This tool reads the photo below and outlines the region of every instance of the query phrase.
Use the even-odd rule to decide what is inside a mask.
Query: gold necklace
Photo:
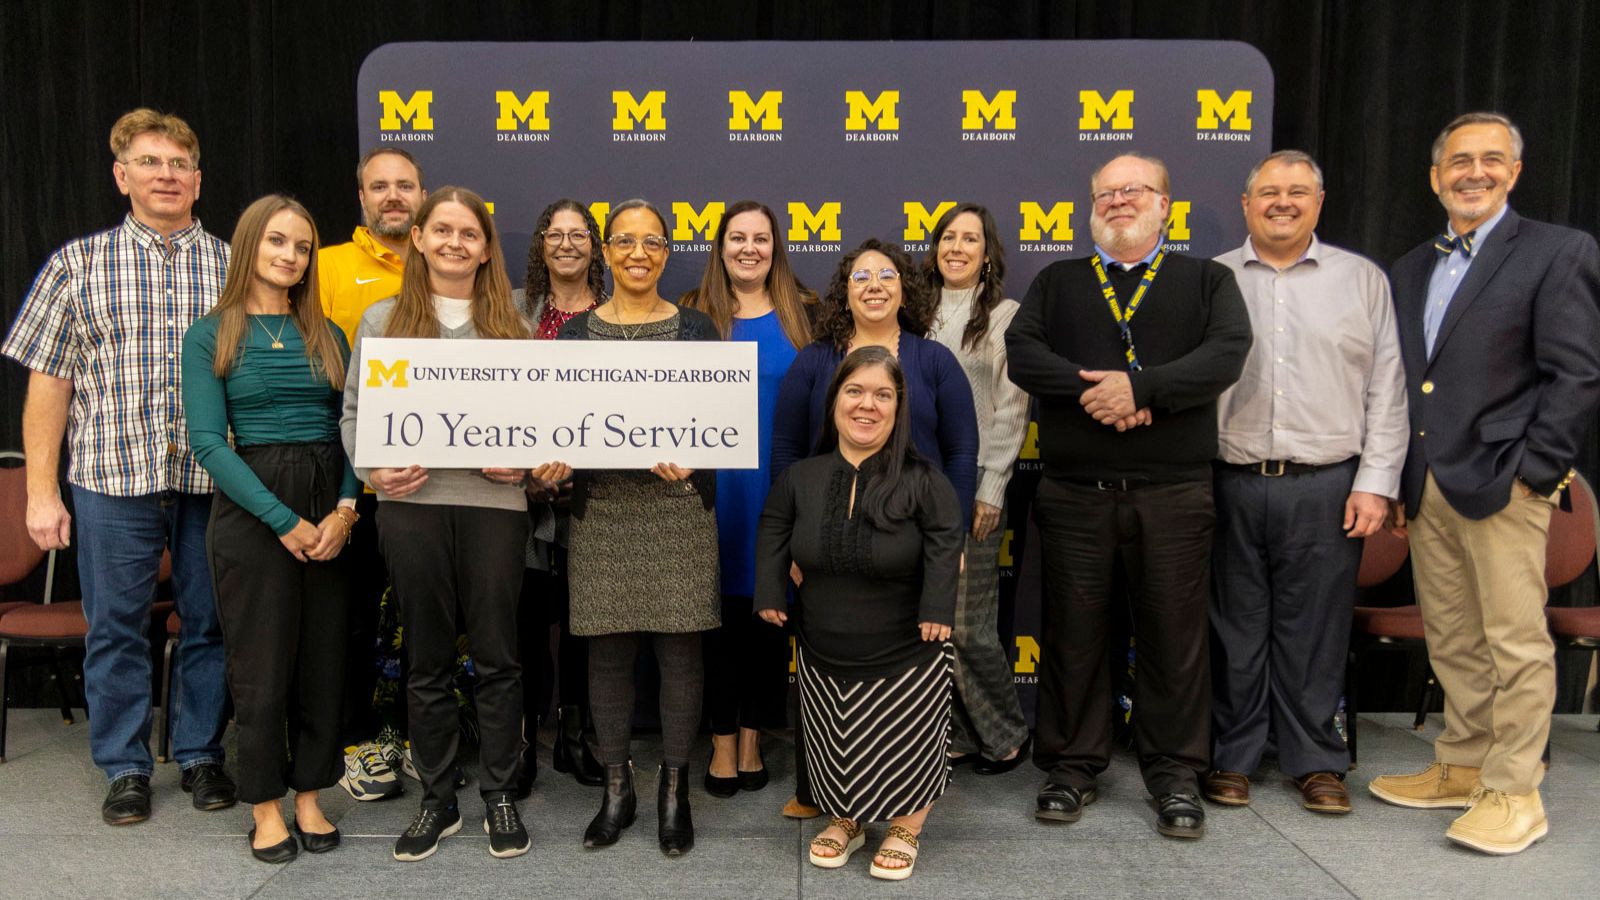
[[[644,320],[634,326],[633,332],[629,332],[622,318],[622,309],[620,305],[616,308],[617,325],[626,340],[634,340],[638,335],[644,326],[650,323],[650,317],[653,313],[659,300],[652,300],[651,306],[647,309]]]
[[[290,321],[291,316],[285,315],[284,320],[281,324],[276,335],[267,330],[266,326],[262,324],[259,317],[255,317],[254,320],[261,329],[271,340],[271,349],[278,350],[284,349],[284,345],[280,339]]]

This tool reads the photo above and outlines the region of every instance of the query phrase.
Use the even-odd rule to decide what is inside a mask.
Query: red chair
[[[1552,520],[1550,541],[1547,550],[1547,581],[1553,586],[1570,583],[1583,575],[1596,552],[1596,537],[1600,532],[1600,510],[1597,506],[1592,487],[1580,476],[1568,488],[1572,508],[1570,512],[1557,512]],[[1560,647],[1600,652],[1600,607],[1547,607],[1546,614],[1552,637]]]
[[[2,451],[0,459],[9,464],[0,468],[0,586],[16,585],[32,574],[47,555],[29,536],[26,525],[26,473],[23,454],[15,451]],[[13,613],[39,606],[29,601],[9,601],[0,604],[0,764],[5,761],[8,700],[6,695],[9,648],[12,641],[6,633],[5,619]],[[66,678],[60,662],[52,655],[51,661],[60,699],[63,722],[72,723]],[[55,559],[52,552],[48,557],[44,591],[44,603],[49,604],[53,581]]]
[[[1352,770],[1356,767],[1358,755],[1358,710],[1355,674],[1359,654],[1364,651],[1378,649],[1413,651],[1424,647],[1421,616],[1416,604],[1396,607],[1355,607],[1345,680],[1346,732]],[[1385,527],[1365,539],[1357,583],[1358,587],[1371,588],[1386,582],[1398,572],[1408,556],[1409,546],[1406,539],[1395,535]],[[1435,679],[1429,667],[1418,717],[1418,728],[1424,715]]]

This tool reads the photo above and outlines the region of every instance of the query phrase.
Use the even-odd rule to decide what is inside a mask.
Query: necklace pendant
[[[284,349],[284,345],[281,341],[275,340],[271,343],[271,349],[278,350]]]

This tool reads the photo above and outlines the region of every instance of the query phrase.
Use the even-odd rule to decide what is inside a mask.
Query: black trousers
[[[557,546],[552,551],[551,571],[527,569],[524,576],[519,617],[519,643],[524,675],[524,715],[531,742],[533,729],[548,715],[552,699],[560,706],[578,707],[583,721],[588,721],[588,638],[572,635],[570,629],[570,593],[568,587],[565,550]],[[555,655],[551,653],[550,628],[554,624],[558,629]]]
[[[384,501],[377,514],[380,540],[400,605],[409,670],[407,683],[408,719],[414,762],[424,788],[423,807],[446,808],[456,800],[452,769],[458,751],[459,719],[451,680],[456,667],[457,609],[462,612],[476,679],[475,697],[480,731],[481,793],[513,790],[523,737],[522,675],[517,653],[517,610],[523,575],[528,519],[524,511]]]
[[[375,652],[376,632],[382,595],[389,585],[388,573],[378,543],[376,519],[377,501],[375,494],[363,493],[358,496],[356,510],[361,517],[352,530],[350,542],[340,556],[347,558],[351,573],[345,667],[343,713],[341,725],[342,744],[349,746],[372,740],[382,727],[374,706],[373,698],[378,676],[378,666]]]
[[[1281,771],[1294,778],[1323,770],[1343,774],[1350,764],[1346,744],[1333,723],[1341,696],[1363,541],[1346,537],[1341,521],[1359,463],[1354,461],[1308,473],[1270,477],[1218,467],[1215,482],[1217,529],[1213,559],[1215,595],[1212,606],[1214,698],[1213,766],[1228,771],[1251,773],[1258,766],[1270,729],[1275,733]]]
[[[786,703],[789,654],[787,638],[783,629],[766,623],[754,615],[752,597],[721,595],[721,626],[704,633],[706,704],[711,732],[716,735],[733,735],[741,728],[783,727],[786,723]]]
[[[1207,619],[1212,538],[1215,518],[1210,481],[1147,485],[1122,492],[1042,478],[1033,509],[1040,530],[1044,588],[1034,761],[1053,781],[1086,790],[1109,764],[1112,704],[1106,655],[1114,566],[1120,560],[1127,574],[1136,647],[1133,729],[1145,787],[1154,795],[1198,792],[1198,776],[1209,760],[1210,681]]]
[[[237,732],[236,772],[239,800],[249,803],[273,801],[295,791],[321,790],[336,783],[342,772],[342,741],[339,733],[349,588],[349,565],[343,554],[327,562],[301,562],[293,557],[270,528],[219,491],[212,506],[207,535],[207,551],[224,643],[227,679],[234,703]],[[297,514],[316,525],[337,505],[344,458],[338,442],[319,444],[283,444],[239,448],[237,452],[268,489]]]

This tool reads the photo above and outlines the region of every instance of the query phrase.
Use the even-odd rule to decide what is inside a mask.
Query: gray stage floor
[[[1296,793],[1274,772],[1259,772],[1253,805],[1233,811],[1210,806],[1207,837],[1195,843],[1161,838],[1130,756],[1119,754],[1082,822],[1065,827],[1036,824],[1030,814],[1040,774],[1028,766],[1003,776],[981,777],[961,769],[924,831],[923,856],[912,879],[897,886],[870,879],[864,852],[842,870],[824,871],[806,863],[805,843],[821,823],[785,821],[778,811],[792,788],[792,758],[786,740],[768,737],[773,783],[764,791],[720,801],[697,787],[692,796],[698,844],[686,858],[666,859],[656,849],[653,803],[658,745],[648,738],[635,745],[640,771],[640,819],[612,849],[584,851],[580,834],[598,804],[598,792],[545,768],[523,810],[534,840],[531,853],[508,861],[489,857],[476,791],[469,785],[461,804],[468,824],[431,859],[405,865],[390,858],[391,845],[415,811],[416,785],[396,801],[358,804],[334,788],[326,808],[346,836],[339,851],[278,866],[257,863],[246,852],[247,808],[202,814],[190,808],[172,764],[157,767],[153,818],[137,826],[110,829],[98,820],[105,781],[90,762],[83,723],[65,727],[54,710],[13,710],[8,761],[0,767],[0,896],[8,898],[354,897],[737,898],[897,896],[964,897],[1561,897],[1591,893],[1600,868],[1600,735],[1594,715],[1557,718],[1553,731],[1554,763],[1543,788],[1551,836],[1522,855],[1498,860],[1455,848],[1442,836],[1455,811],[1413,811],[1386,806],[1365,793],[1364,782],[1380,772],[1418,769],[1429,762],[1438,717],[1419,735],[1400,714],[1363,717],[1361,768],[1351,776],[1356,811],[1343,819],[1317,816],[1299,808]]]

